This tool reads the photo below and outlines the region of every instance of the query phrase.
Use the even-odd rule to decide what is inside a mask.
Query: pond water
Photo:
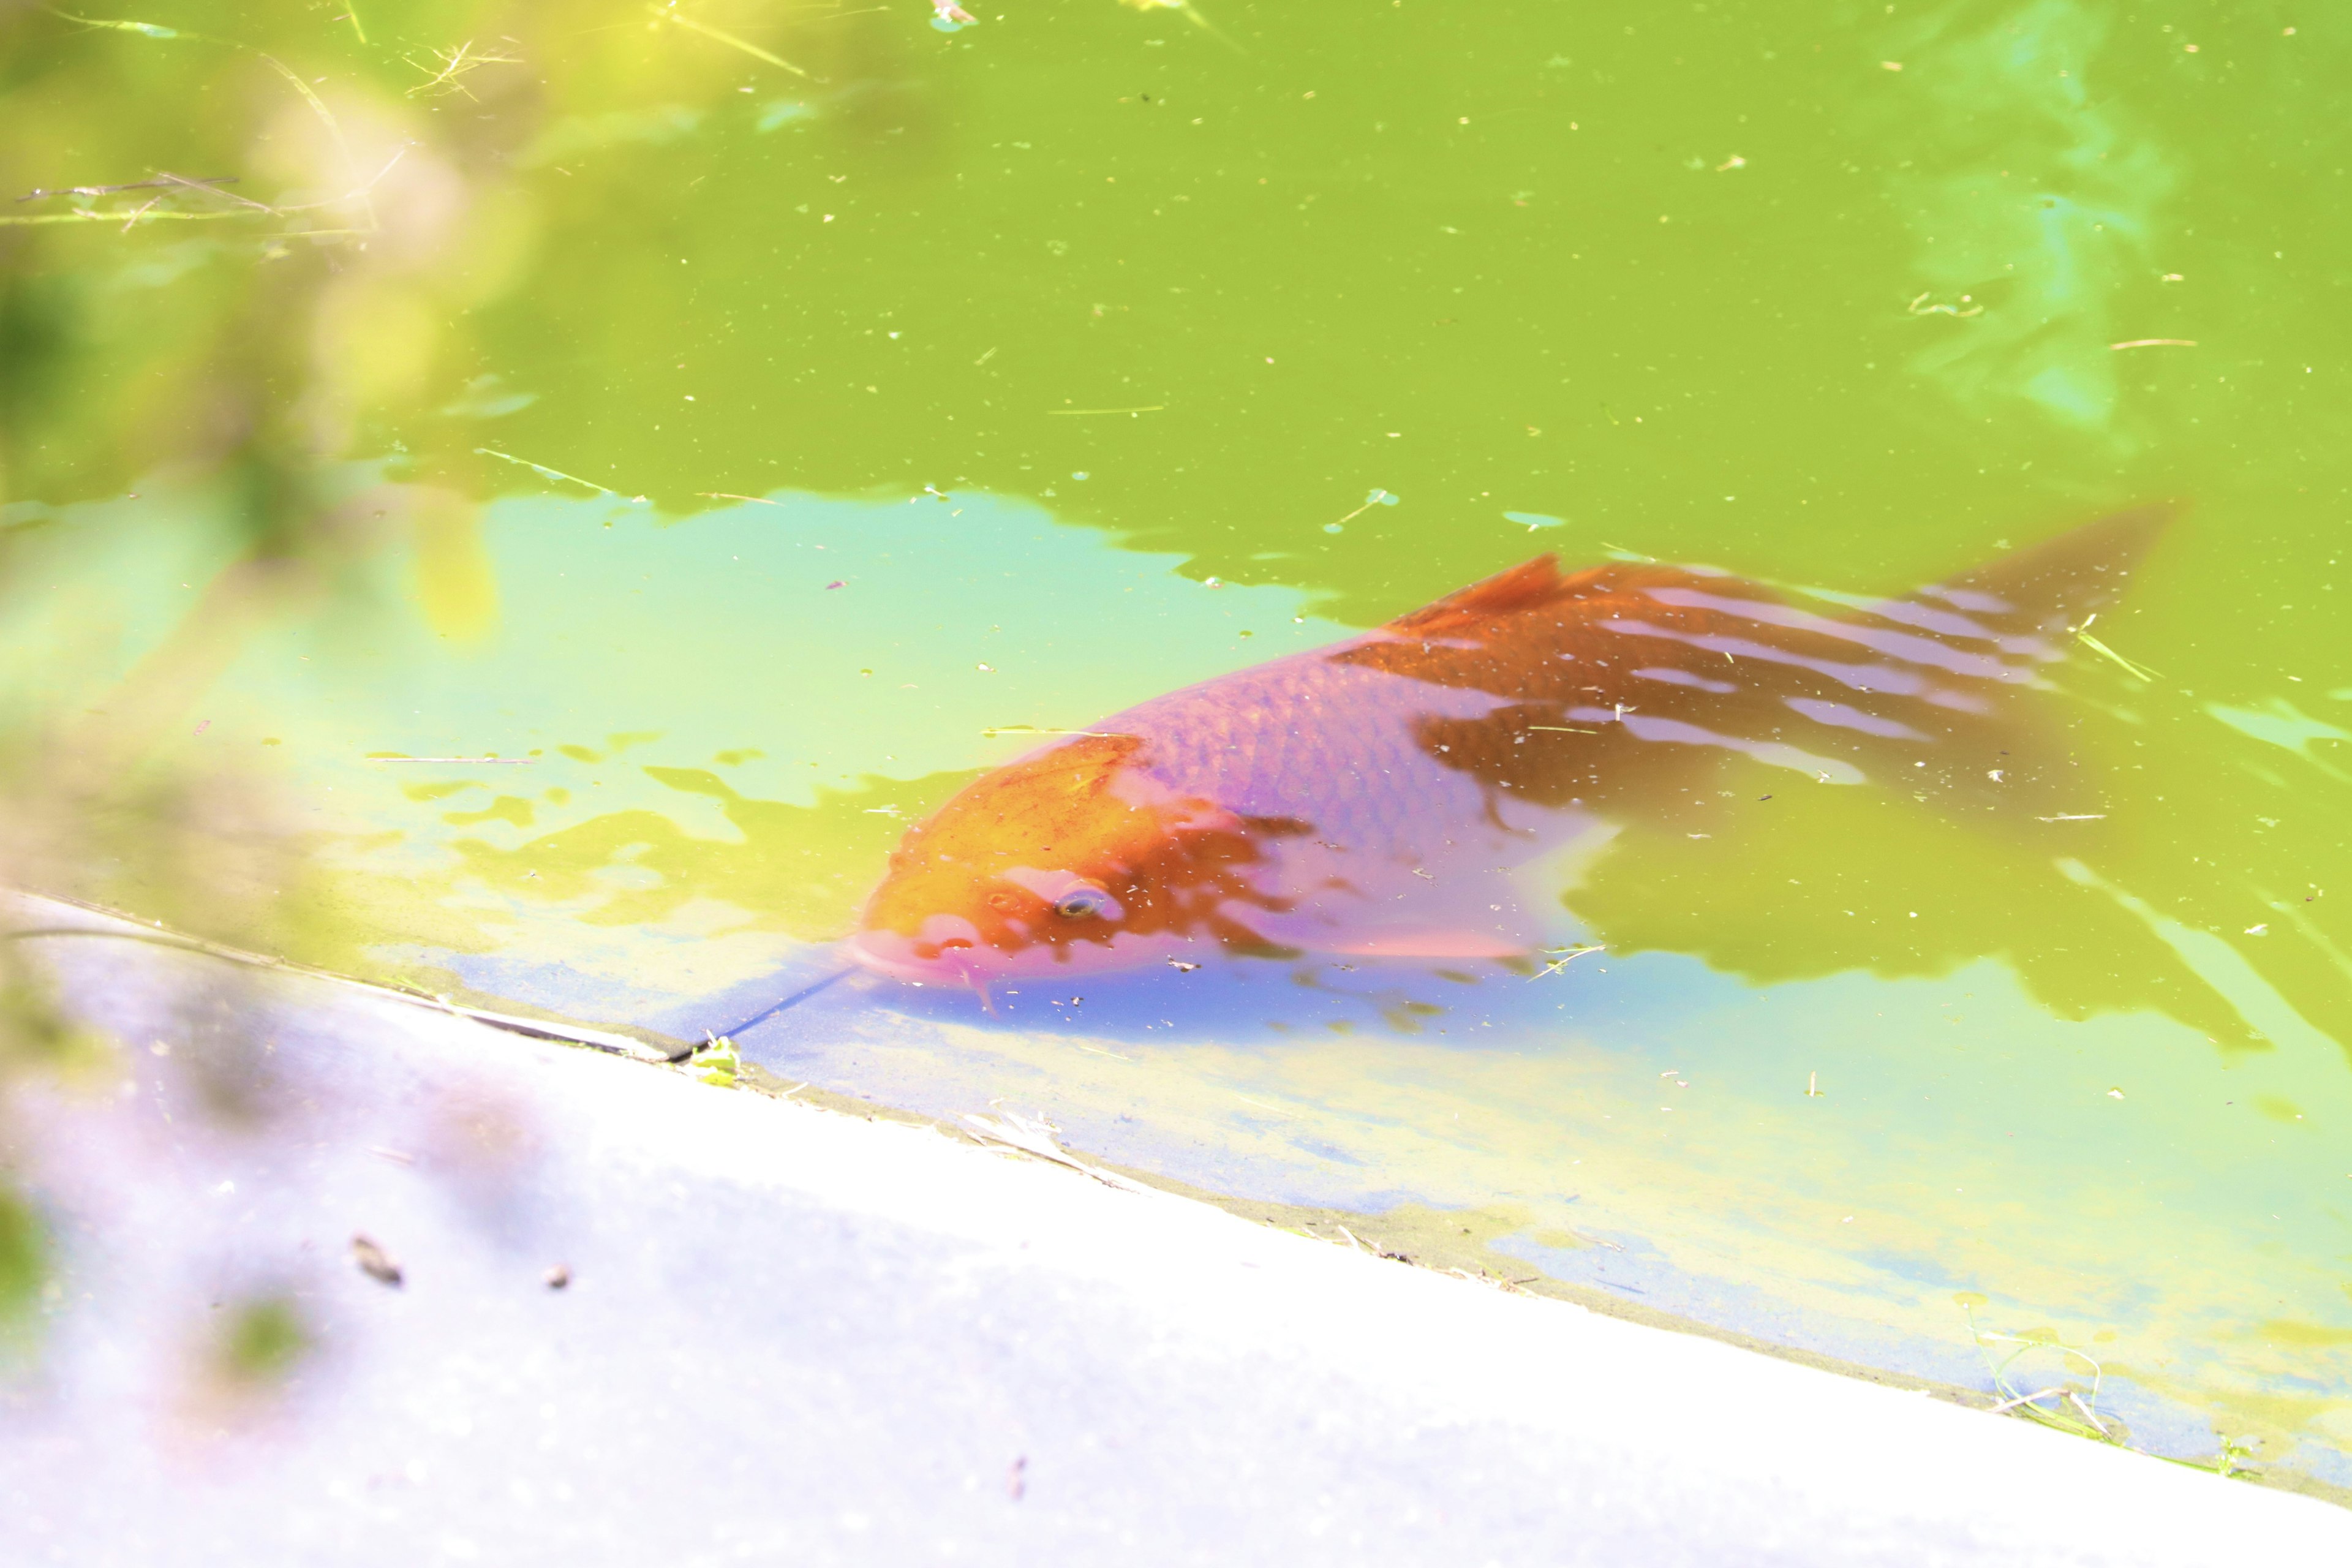
[[[2352,635],[2337,607],[2349,494],[2346,136],[2328,89],[2352,62],[2352,20],[2283,8],[2068,5],[1276,7],[1042,0],[956,23],[922,5],[360,3],[228,25],[209,6],[8,17],[8,207],[0,317],[0,618],[13,878],[345,969],[735,1046],[776,1074],[940,1114],[1002,1105],[1051,1119],[1073,1148],[1229,1197],[1379,1217],[1414,1251],[1866,1367],[1990,1389],[1990,1356],[2019,1393],[2070,1385],[2137,1447],[2352,1486],[2352,921],[2341,913],[2352,772]],[[1727,756],[1687,809],[1622,811],[1607,841],[1524,875],[1533,961],[1259,951],[975,991],[856,972],[820,989],[903,833],[987,770],[1177,688],[1339,642],[1546,551],[1569,569],[1666,562],[1855,604],[1965,573],[2106,513],[2162,501],[2178,509],[2127,586],[2020,701],[2078,773],[2065,809],[1986,823],[1912,791]]]

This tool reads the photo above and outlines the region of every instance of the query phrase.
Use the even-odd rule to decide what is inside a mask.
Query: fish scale
[[[1712,569],[1612,563],[1566,575],[1548,554],[1482,581],[1371,632],[1154,698],[983,776],[909,832],[871,900],[854,950],[870,966],[912,978],[1055,973],[1214,954],[1313,951],[1442,958],[1523,955],[1539,917],[1522,908],[1509,873],[1596,825],[1671,816],[1734,754],[1833,784],[1880,784],[1953,812],[2028,824],[2085,788],[2062,726],[2036,695],[2083,620],[2116,598],[2168,513],[2149,509],[2107,518],[1939,585],[1888,601],[1812,594],[1812,605]]]
[[[1406,729],[1390,721],[1403,703],[1425,712],[1436,698],[1427,689],[1392,676],[1333,662],[1332,655],[1371,639],[1357,638],[1155,699],[1106,721],[1104,727],[1145,737],[1150,743],[1144,767],[1172,788],[1213,799],[1240,816],[1297,818],[1323,836],[1344,831],[1352,847],[1411,857],[1418,823],[1476,813],[1480,793],[1475,782],[1437,765]],[[1496,701],[1475,693],[1449,694],[1445,705],[1472,715],[1491,710]],[[1302,782],[1323,780],[1321,793],[1311,799]]]

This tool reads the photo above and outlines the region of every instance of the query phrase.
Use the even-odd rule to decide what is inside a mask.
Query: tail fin
[[[1531,560],[1390,623],[1391,637],[1362,639],[1325,658],[1440,687],[1485,690],[1504,700],[1480,718],[1424,716],[1415,736],[1450,769],[1481,773],[1512,799],[1546,805],[1622,797],[1652,804],[1688,789],[1687,768],[1733,751],[1835,784],[1876,783],[1958,809],[2055,821],[2098,814],[2099,787],[2075,762],[2061,712],[2039,700],[2042,668],[2066,658],[2084,620],[2117,599],[2172,509],[2154,506],[2106,518],[1939,584],[1888,599],[1806,588],[1795,598],[1722,574],[1665,567],[1600,567],[1563,577],[1551,556]]]
[[[1931,587],[1889,599],[1806,590],[1846,611],[1827,616],[1721,581],[1649,584],[1645,596],[1683,614],[1615,622],[1656,647],[1667,638],[1726,660],[1719,666],[1701,658],[1675,673],[1683,708],[1696,712],[1694,690],[1721,693],[1721,710],[1747,709],[1745,719],[1711,729],[1795,748],[1794,754],[1836,760],[1815,770],[1826,780],[1874,781],[1958,809],[2053,820],[2098,814],[2099,787],[2075,762],[2063,713],[2028,695],[2046,684],[2039,670],[2066,658],[2085,621],[2121,597],[2136,567],[2174,510],[2158,505],[2112,515]]]
[[[1939,628],[1963,647],[1990,640],[2011,672],[2005,680],[2026,679],[2031,667],[2062,659],[2091,618],[2123,597],[2134,571],[2178,510],[2160,503],[2112,514],[1876,609],[1879,615],[1905,620],[1902,609],[1914,606],[1933,617],[1954,612],[1960,626]],[[1979,689],[1990,700],[1952,714],[1924,769],[1914,759],[1914,773],[1947,806],[1966,811],[2004,807],[2016,817],[2061,822],[2100,813],[2104,791],[2074,757],[2063,712],[2026,700],[1997,680]]]
[[[2135,568],[2179,510],[2169,503],[2121,511],[2006,556],[1945,584],[1920,590],[1919,596],[1939,599],[1994,630],[2011,635],[2049,635],[2074,629],[2120,598]]]

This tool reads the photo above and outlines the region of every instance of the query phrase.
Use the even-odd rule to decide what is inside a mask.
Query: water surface
[[[2327,89],[2352,59],[2343,19],[2199,5],[2128,16],[2087,5],[1205,7],[1056,0],[936,28],[925,6],[362,5],[270,19],[161,3],[102,25],[24,12],[9,29],[7,193],[136,185],[16,203],[7,229],[0,629],[16,816],[11,874],[339,964],[692,1037],[742,1022],[823,973],[899,833],[979,771],[1137,700],[1373,625],[1534,553],[1704,563],[1787,586],[1875,595],[1955,573],[2111,509],[2169,498],[2185,512],[2046,696],[2100,798],[2066,847],[1981,830],[1891,790],[1794,790],[1733,770],[1719,822],[1638,826],[1554,890],[1559,943],[1606,949],[1539,979],[1493,965],[1244,963],[978,999],[859,977],[740,1034],[741,1051],[782,1074],[940,1112],[1003,1102],[1050,1116],[1076,1147],[1228,1194],[1367,1213],[1457,1214],[1484,1261],[1858,1363],[1990,1387],[1975,1328],[2063,1341],[2102,1364],[2100,1408],[2142,1446],[2201,1458],[2239,1440],[2284,1474],[2346,1484],[2352,931],[2337,912],[2352,750],[2352,637],[2336,608],[2347,484],[2344,137]]]

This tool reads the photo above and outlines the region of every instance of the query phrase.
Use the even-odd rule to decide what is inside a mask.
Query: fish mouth
[[[845,954],[863,968],[905,982],[963,985],[983,994],[996,982],[1063,977],[1136,967],[1162,955],[1163,943],[1129,941],[1118,943],[1022,942],[1010,950],[987,941],[974,923],[960,916],[932,914],[913,936],[887,926],[867,927],[847,939]]]
[[[941,981],[973,984],[973,972],[981,967],[984,950],[977,928],[960,917],[934,915],[926,919],[919,933],[912,937],[887,928],[871,928],[858,931],[848,941],[848,955],[861,966],[896,979],[920,984]]]

